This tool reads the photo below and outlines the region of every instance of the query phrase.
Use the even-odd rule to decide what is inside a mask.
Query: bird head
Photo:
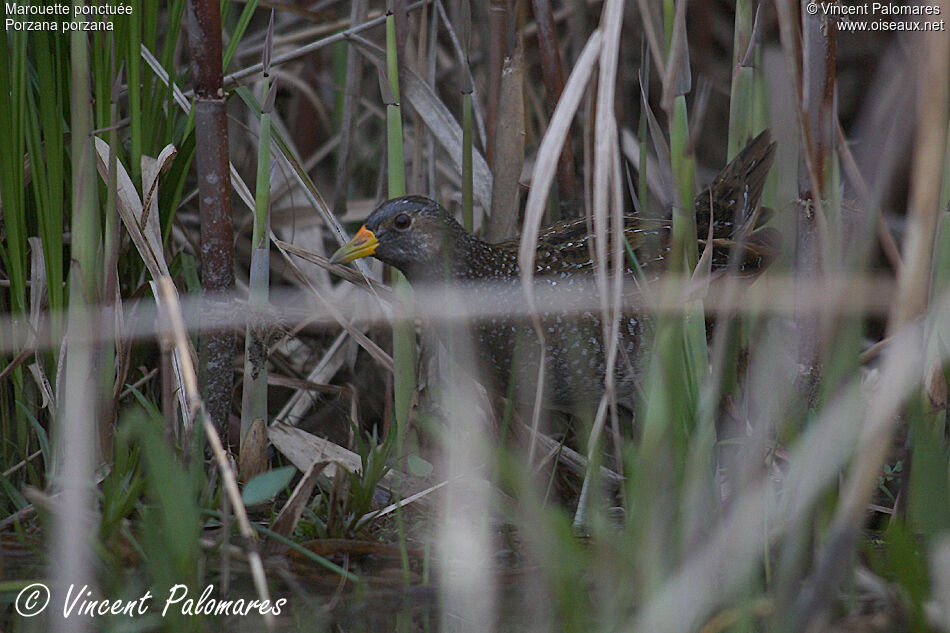
[[[406,196],[385,201],[376,208],[350,242],[336,251],[330,259],[330,263],[346,263],[363,257],[372,256],[399,269],[410,281],[438,275],[444,270],[449,250],[447,246],[462,229],[435,201],[422,196]]]

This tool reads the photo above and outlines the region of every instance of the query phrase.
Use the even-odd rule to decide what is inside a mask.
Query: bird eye
[[[411,219],[408,215],[403,213],[396,216],[393,221],[393,225],[396,229],[403,230],[408,229],[411,223]]]

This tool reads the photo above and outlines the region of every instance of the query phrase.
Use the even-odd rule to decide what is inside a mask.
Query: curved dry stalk
[[[245,541],[245,545],[252,576],[258,595],[269,603],[270,597],[263,566],[256,544],[254,531],[251,527],[245,507],[237,483],[237,479],[220,438],[205,410],[198,388],[197,378],[192,360],[193,351],[184,324],[176,288],[170,277],[161,277],[156,281],[165,307],[165,322],[169,325],[182,367],[181,379],[189,404],[189,413],[192,419],[200,419],[213,455],[218,467],[226,494],[234,511],[241,534]],[[263,614],[269,630],[274,627],[274,615],[269,610]]]
[[[532,320],[535,331],[541,343],[540,349],[539,370],[532,421],[532,430],[538,431],[543,393],[545,356],[543,328],[536,307],[533,279],[535,266],[535,250],[545,206],[557,167],[558,156],[571,124],[601,51],[602,33],[598,28],[592,33],[569,78],[537,152],[538,158],[531,177],[532,186],[526,202],[524,223],[518,257],[521,279],[526,302],[533,315]],[[533,462],[536,445],[532,436],[529,452],[529,462]]]

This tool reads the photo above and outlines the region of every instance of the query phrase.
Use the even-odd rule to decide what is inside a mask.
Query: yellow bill
[[[378,245],[378,241],[375,235],[364,225],[348,243],[336,251],[329,260],[331,264],[340,264],[345,263],[374,254]]]

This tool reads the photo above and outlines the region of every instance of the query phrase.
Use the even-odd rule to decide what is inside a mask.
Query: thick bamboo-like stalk
[[[502,74],[495,135],[495,160],[493,168],[492,205],[485,233],[488,242],[498,242],[516,236],[519,211],[519,179],[523,168],[525,145],[524,114],[524,65],[523,48],[518,44],[511,58],[507,60]]]
[[[201,275],[203,292],[206,300],[208,325],[199,341],[199,374],[208,413],[220,435],[229,443],[228,422],[231,410],[233,372],[234,336],[225,328],[215,328],[216,311],[227,311],[227,300],[223,294],[234,288],[233,228],[229,163],[229,149],[225,95],[223,91],[221,18],[218,0],[190,0],[188,4],[188,39],[195,85],[195,124],[196,144],[200,151],[196,155],[199,195]]]
[[[495,169],[495,149],[497,138],[496,132],[502,97],[502,72],[508,50],[509,28],[509,12],[507,0],[490,0],[488,10],[489,16],[488,41],[488,76],[486,97],[487,101],[486,144],[486,159],[491,168]]]

